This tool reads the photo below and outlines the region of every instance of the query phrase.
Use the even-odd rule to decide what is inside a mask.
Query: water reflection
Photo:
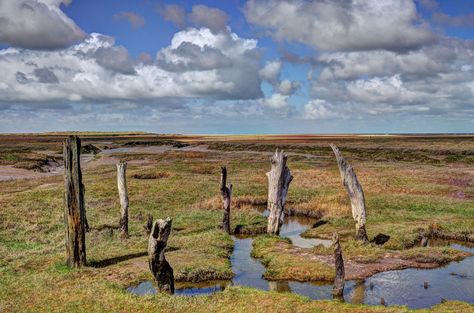
[[[459,262],[452,262],[446,266],[435,269],[409,269],[379,273],[363,281],[347,281],[344,292],[344,300],[349,303],[358,304],[379,305],[382,297],[386,305],[405,305],[411,308],[426,308],[438,304],[443,299],[474,302],[474,257],[469,257]],[[176,285],[176,295],[200,295],[213,293],[223,290],[227,285],[247,286],[265,290],[281,292],[290,292],[316,299],[332,299],[332,284],[288,281],[268,281],[262,277],[266,268],[257,260],[251,257],[253,238],[234,238],[234,250],[230,260],[235,277],[230,282],[209,282],[204,284]],[[330,240],[323,240],[302,238],[300,234],[313,225],[316,219],[291,216],[285,218],[280,235],[291,239],[294,245],[301,247],[311,247],[318,244],[331,245]],[[157,294],[152,282],[144,282],[137,286],[127,290],[137,295]],[[454,248],[474,254],[474,248],[457,244],[450,244]],[[430,246],[446,245],[446,241],[429,241]]]

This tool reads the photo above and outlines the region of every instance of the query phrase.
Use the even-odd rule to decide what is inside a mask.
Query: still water
[[[363,281],[349,281],[345,283],[344,298],[346,302],[357,304],[379,305],[382,297],[387,305],[406,305],[411,308],[427,308],[439,303],[444,299],[464,301],[474,303],[474,257],[469,257],[459,262],[452,262],[446,266],[434,269],[410,269],[390,271],[377,274]],[[268,281],[262,277],[266,269],[258,260],[251,257],[253,238],[234,238],[234,248],[231,258],[232,269],[235,275],[231,281],[222,281],[191,284],[177,284],[175,295],[193,296],[209,294],[221,291],[230,285],[254,287],[260,289],[281,292],[290,292],[316,299],[332,299],[332,284],[304,283],[293,281]],[[280,236],[290,238],[295,246],[309,248],[319,244],[330,246],[331,242],[327,240],[302,238],[301,234],[315,223],[317,219],[293,216],[286,216],[280,232]],[[153,282],[145,281],[137,286],[128,288],[129,292],[139,295],[157,294]],[[454,248],[469,252],[474,254],[474,248],[451,243]]]

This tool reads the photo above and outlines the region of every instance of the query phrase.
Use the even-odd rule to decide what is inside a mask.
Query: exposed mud
[[[420,269],[430,269],[437,268],[445,263],[433,262],[434,258],[429,258],[425,260],[409,260],[387,253],[385,256],[376,262],[364,263],[359,262],[346,258],[344,259],[345,273],[345,278],[348,280],[362,280],[382,272],[411,268]],[[329,266],[334,267],[334,259],[332,255],[322,255],[316,254],[310,250],[293,246],[289,250],[287,244],[281,243],[276,246],[277,251],[280,250],[285,253],[290,253],[308,260],[312,260],[321,262]],[[470,256],[466,252],[465,256]]]

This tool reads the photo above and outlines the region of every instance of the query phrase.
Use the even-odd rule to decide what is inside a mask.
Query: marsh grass
[[[148,270],[146,256],[147,240],[143,230],[146,214],[152,214],[154,218],[173,217],[173,227],[167,255],[178,281],[196,281],[231,278],[232,274],[229,259],[232,249],[232,238],[218,228],[222,218],[221,203],[218,190],[220,167],[227,166],[229,182],[234,185],[231,222],[232,226],[265,227],[265,220],[255,207],[265,205],[267,190],[265,173],[270,169],[268,154],[242,153],[237,150],[273,151],[276,146],[292,145],[291,151],[323,156],[314,158],[298,155],[289,156],[289,165],[295,176],[288,194],[287,207],[299,212],[321,212],[328,223],[307,231],[304,236],[329,238],[334,231],[339,231],[347,254],[366,262],[375,260],[385,253],[404,253],[404,257],[418,260],[428,257],[421,248],[407,249],[417,243],[420,234],[435,224],[445,232],[471,234],[474,228],[473,184],[474,174],[468,161],[474,148],[472,141],[461,139],[414,140],[410,139],[362,140],[345,139],[337,143],[354,167],[366,194],[368,213],[367,229],[370,239],[381,232],[392,237],[384,246],[362,247],[350,240],[354,230],[349,201],[340,181],[336,165],[325,140],[294,143],[281,143],[220,143],[205,142],[212,148],[227,151],[207,152],[178,150],[154,154],[120,154],[115,156],[127,160],[148,160],[145,164],[129,163],[130,239],[121,239],[116,229],[103,225],[118,225],[119,205],[116,186],[116,170],[114,164],[83,170],[87,215],[92,231],[86,235],[89,266],[79,270],[69,270],[64,264],[63,182],[61,175],[28,180],[0,181],[0,309],[6,312],[123,311],[202,312],[247,312],[256,308],[263,312],[363,312],[410,312],[405,308],[391,308],[356,306],[327,301],[312,301],[299,296],[232,287],[217,295],[201,297],[170,297],[162,295],[138,298],[125,292],[124,288],[152,277]],[[332,279],[333,268],[289,252],[289,243],[284,239],[268,236],[260,236],[255,240],[254,255],[265,261],[268,276],[280,279]],[[59,151],[63,134],[24,138],[20,136],[0,137],[0,164],[10,164],[19,161],[33,151]],[[111,141],[118,146],[129,141],[158,140],[159,136],[143,135],[87,134],[84,143]],[[472,306],[456,302],[448,302],[425,312],[470,312]],[[450,250],[436,248],[430,257],[445,261],[458,257]],[[133,179],[132,175],[142,173],[170,173],[165,179]],[[401,159],[392,155],[406,152],[389,150],[395,147],[417,151]],[[197,142],[203,139],[185,138],[186,142]],[[420,153],[428,155],[428,159],[417,159]],[[331,253],[316,249],[310,253]]]

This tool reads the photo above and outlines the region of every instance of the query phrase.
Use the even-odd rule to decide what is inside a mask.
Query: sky
[[[233,0],[219,1],[95,0],[0,0],[0,132],[85,131],[146,131],[160,133],[212,134],[289,133],[459,133],[474,132],[474,0]]]

